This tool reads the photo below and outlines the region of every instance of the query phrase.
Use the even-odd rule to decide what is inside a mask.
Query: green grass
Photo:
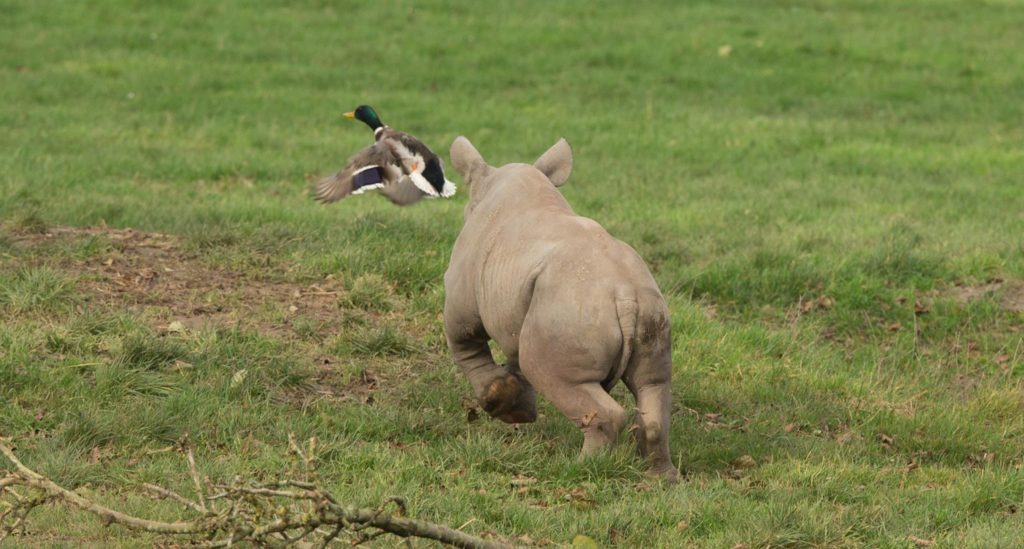
[[[4,274],[0,281],[0,308],[13,315],[28,312],[35,309],[49,311],[65,308],[74,296],[74,284],[59,273],[47,268],[24,268]]]
[[[1011,547],[1024,537],[1024,316],[1009,299],[1024,277],[1024,129],[1023,4],[1015,0],[953,1],[514,2],[503,10],[480,3],[382,1],[342,6],[318,1],[249,3],[0,1],[4,36],[0,68],[0,434],[16,437],[23,461],[63,483],[131,512],[176,519],[178,511],[141,493],[143,481],[188,490],[184,463],[172,453],[153,453],[189,433],[202,469],[214,478],[265,477],[286,468],[286,435],[319,436],[325,449],[321,476],[342,499],[373,507],[392,494],[406,497],[411,515],[483,533],[568,543],[580,532],[607,546],[913,546],[910,535],[946,547]],[[453,368],[441,331],[442,277],[467,195],[399,210],[372,196],[325,207],[312,203],[305,191],[309,178],[335,170],[371,136],[339,115],[361,103],[373,104],[385,121],[420,137],[442,154],[456,135],[467,134],[492,163],[530,161],[563,135],[575,149],[575,172],[563,192],[579,213],[596,219],[644,255],[671,304],[675,336],[672,450],[687,479],[677,488],[648,487],[630,446],[582,464],[575,459],[582,436],[547,403],[538,422],[517,430],[489,421],[468,422],[461,401],[470,389]],[[208,280],[172,296],[111,297],[95,288],[105,259],[126,272],[146,257],[112,234],[45,236],[54,226],[106,226],[177,235],[175,260]],[[54,508],[35,513],[28,528],[39,545],[151,545],[155,540]],[[291,310],[292,293],[325,288],[319,308]],[[1007,282],[969,302],[958,298],[957,286],[980,287],[995,278]],[[167,329],[201,307],[205,322]],[[510,484],[517,474],[539,479],[523,492]]]

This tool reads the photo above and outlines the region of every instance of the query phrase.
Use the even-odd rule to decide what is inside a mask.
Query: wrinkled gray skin
[[[444,318],[446,336],[456,364],[468,378],[482,407],[493,417],[509,423],[533,422],[536,418],[536,391],[543,395],[583,430],[584,440],[581,456],[593,454],[613,444],[627,423],[627,413],[607,392],[621,379],[636,398],[638,410],[634,421],[640,454],[648,460],[650,474],[674,481],[678,476],[669,456],[668,431],[671,400],[671,343],[669,314],[666,303],[643,260],[630,246],[611,237],[597,222],[576,215],[556,187],[566,182],[572,167],[572,151],[562,139],[532,164],[509,164],[496,169],[488,165],[466,137],[457,137],[450,150],[453,165],[469,186],[470,198],[465,210],[465,223],[455,244],[445,279],[446,300]],[[504,366],[495,364],[487,342],[493,339],[509,360]]]

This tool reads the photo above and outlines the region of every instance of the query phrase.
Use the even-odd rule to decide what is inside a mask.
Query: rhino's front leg
[[[508,373],[498,382],[492,383],[484,399],[484,405],[492,407],[494,412],[489,412],[492,416],[507,423],[529,423],[535,421],[537,417],[536,392],[532,386],[521,373],[517,359],[510,357],[504,369]]]
[[[490,339],[482,325],[477,323],[459,323],[455,318],[450,318],[446,310],[445,327],[448,344],[456,364],[468,379],[481,406],[489,415],[508,423],[519,423],[532,422],[537,418],[535,391],[519,372],[518,365],[512,360],[506,368],[495,363],[488,343]]]

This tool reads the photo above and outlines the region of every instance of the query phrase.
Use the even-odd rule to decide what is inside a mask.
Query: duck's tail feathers
[[[439,194],[422,174],[418,172],[411,172],[409,177],[415,186],[428,196],[437,197]]]
[[[453,196],[456,192],[457,188],[455,184],[451,181],[445,180],[440,196],[445,198],[449,198]]]

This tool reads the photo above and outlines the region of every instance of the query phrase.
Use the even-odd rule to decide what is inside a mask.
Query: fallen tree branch
[[[142,485],[143,488],[152,492],[161,498],[165,498],[172,499],[180,504],[185,506],[200,514],[204,514],[208,512],[205,508],[190,500],[172,491],[156,485],[146,483]]]
[[[111,509],[63,487],[24,465],[4,439],[0,438],[0,451],[15,467],[0,479],[0,541],[15,533],[18,528],[24,530],[26,517],[36,507],[50,503],[63,503],[98,516],[104,525],[118,524],[134,530],[170,535],[192,536],[201,547],[227,547],[242,541],[269,547],[327,547],[346,531],[356,534],[350,544],[357,544],[384,534],[431,539],[453,546],[468,549],[494,549],[510,547],[506,544],[483,539],[445,526],[405,517],[405,501],[394,496],[375,509],[339,503],[335,497],[309,480],[315,479],[315,438],[305,450],[290,436],[290,452],[299,459],[303,481],[285,480],[259,484],[236,481],[229,485],[214,484],[200,477],[191,448],[185,438],[178,446],[185,455],[196,494],[194,501],[178,493],[156,485],[144,484],[143,488],[157,497],[172,500],[197,516],[194,520],[169,522],[139,518]],[[398,514],[387,512],[385,508],[392,502],[398,509]],[[28,495],[13,491],[15,486],[27,489]]]

